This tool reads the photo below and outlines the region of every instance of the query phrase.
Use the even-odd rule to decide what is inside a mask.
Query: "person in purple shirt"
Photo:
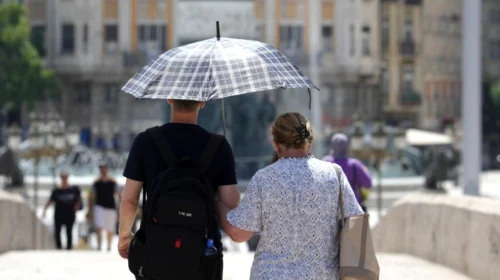
[[[372,180],[370,172],[362,162],[354,158],[350,158],[348,155],[349,145],[349,138],[345,134],[337,133],[331,138],[331,149],[329,154],[322,159],[326,161],[338,164],[343,170],[353,190],[355,195],[363,210],[366,214],[367,210],[362,195],[362,188],[369,189],[372,187]]]

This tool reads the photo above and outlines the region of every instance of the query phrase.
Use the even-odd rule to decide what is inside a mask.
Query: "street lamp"
[[[402,129],[397,128],[393,134],[393,139],[394,147],[397,151],[401,151],[405,149],[407,144],[406,141],[406,132]]]
[[[350,136],[351,140],[351,152],[355,157],[371,161],[374,161],[374,166],[377,173],[378,180],[377,187],[377,203],[379,220],[382,215],[382,177],[381,166],[383,161],[388,157],[392,155],[389,150],[388,143],[389,136],[392,136],[394,140],[396,149],[401,150],[405,148],[405,136],[403,131],[398,131],[389,134],[383,122],[375,122],[370,136],[371,140],[367,146],[364,141],[366,134],[365,125],[362,121],[358,121],[353,124]]]
[[[22,139],[21,138],[21,130],[17,124],[14,124],[14,125],[7,129],[8,140],[7,143],[8,148],[13,149],[11,150],[16,150],[18,149]]]
[[[72,125],[67,129],[66,140],[67,142],[70,147],[74,147],[78,145],[79,143],[80,138],[79,137],[79,130],[77,126]]]
[[[387,134],[385,128],[383,124],[379,122],[378,122],[374,124],[374,128],[372,134],[372,141],[371,143],[373,148],[380,151],[387,149]]]
[[[364,138],[365,134],[364,125],[362,122],[358,121],[356,122],[355,122],[353,126],[353,130],[350,136],[350,145],[352,149],[356,151],[360,151],[363,148],[364,144]]]

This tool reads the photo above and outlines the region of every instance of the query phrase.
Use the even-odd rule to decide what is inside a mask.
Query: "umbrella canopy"
[[[281,88],[315,88],[319,90],[289,59],[276,49],[265,43],[250,40],[234,39],[221,37],[206,40],[179,47],[166,52],[152,61],[126,83],[122,90],[138,98],[163,99],[173,99],[203,101],[228,97],[247,93],[263,91]]]

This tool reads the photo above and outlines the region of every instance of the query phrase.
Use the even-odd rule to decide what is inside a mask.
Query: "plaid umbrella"
[[[268,44],[250,40],[234,39],[221,37],[205,40],[173,49],[161,55],[152,61],[126,83],[122,90],[138,98],[163,99],[173,99],[205,101],[254,92],[283,88],[318,88],[283,54]]]

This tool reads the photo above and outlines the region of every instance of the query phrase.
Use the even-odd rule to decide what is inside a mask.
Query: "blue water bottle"
[[[213,256],[217,254],[217,250],[214,245],[214,243],[212,239],[207,239],[206,244],[206,246],[204,254],[206,256]]]

